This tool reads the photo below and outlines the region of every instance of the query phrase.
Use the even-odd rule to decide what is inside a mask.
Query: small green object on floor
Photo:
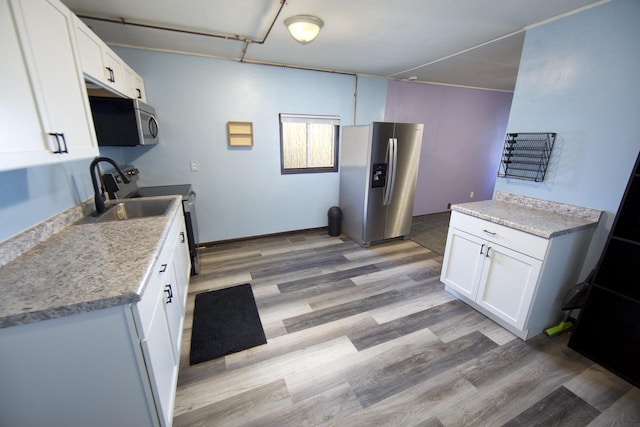
[[[574,325],[571,321],[562,321],[557,325],[552,327],[545,330],[545,333],[550,337],[552,337],[568,331],[572,329],[573,329]]]

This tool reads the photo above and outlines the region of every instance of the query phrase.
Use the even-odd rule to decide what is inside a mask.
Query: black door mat
[[[244,284],[238,286],[197,294],[195,300],[190,355],[190,365],[207,361],[267,343],[250,284]]]

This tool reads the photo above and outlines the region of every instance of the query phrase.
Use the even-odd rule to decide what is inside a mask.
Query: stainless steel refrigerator
[[[410,233],[424,124],[375,122],[369,125],[342,127],[339,205],[342,211],[342,232],[362,246],[369,246],[372,242],[405,236]]]

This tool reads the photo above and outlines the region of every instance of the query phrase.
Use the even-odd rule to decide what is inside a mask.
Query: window
[[[328,172],[338,172],[338,151],[339,117],[333,116],[321,116],[280,114],[281,165],[281,174]]]

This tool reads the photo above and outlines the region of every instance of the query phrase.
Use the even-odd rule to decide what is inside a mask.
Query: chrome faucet
[[[122,171],[117,163],[113,160],[109,158],[105,157],[97,157],[90,163],[90,173],[92,181],[94,192],[94,199],[96,210],[96,214],[100,214],[106,211],[105,197],[98,184],[98,178],[96,172],[98,163],[103,162],[103,161],[111,164],[116,170],[122,178],[125,183],[129,183],[129,180]]]

